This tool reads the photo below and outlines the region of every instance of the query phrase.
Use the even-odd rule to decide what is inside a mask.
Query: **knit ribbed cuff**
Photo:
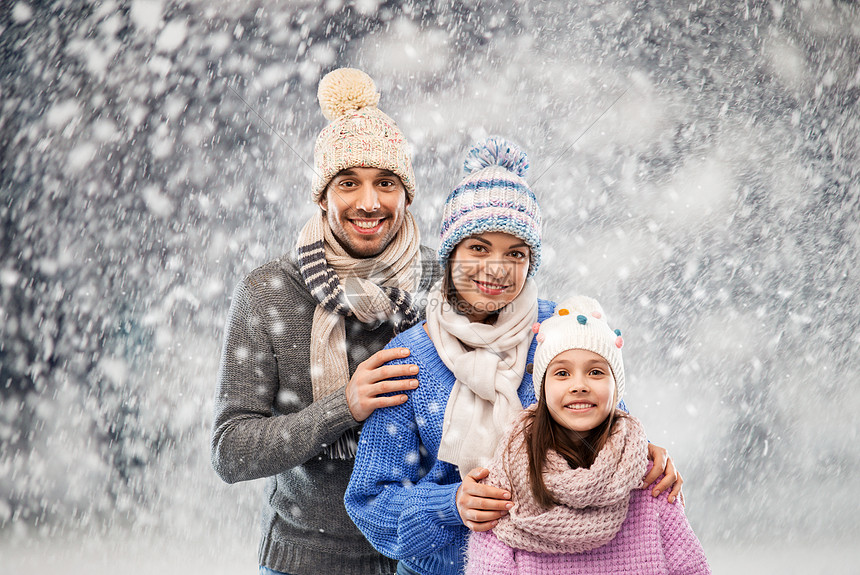
[[[431,512],[434,512],[442,525],[456,526],[463,525],[456,504],[456,494],[461,482],[455,484],[438,486],[427,499],[427,506]]]
[[[352,415],[347,402],[345,392],[345,385],[319,401],[321,409],[325,415],[326,425],[330,427],[333,431],[340,433],[359,424]]]

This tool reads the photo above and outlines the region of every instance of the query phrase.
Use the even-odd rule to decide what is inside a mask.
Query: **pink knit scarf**
[[[529,461],[524,442],[525,411],[534,411],[536,405],[525,410],[502,440],[489,467],[490,475],[485,482],[512,491],[514,504],[508,515],[501,519],[493,531],[499,539],[513,548],[540,553],[579,553],[602,546],[612,540],[620,529],[628,510],[630,491],[640,486],[647,468],[647,440],[641,423],[634,416],[616,419],[612,434],[590,468],[571,469],[563,457],[553,450],[549,452],[543,474],[547,489],[560,504],[547,509],[542,507],[533,497],[528,478]]]

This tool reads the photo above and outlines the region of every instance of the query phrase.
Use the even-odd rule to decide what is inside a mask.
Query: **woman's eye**
[[[475,244],[469,247],[472,251],[476,251],[481,252],[485,251],[486,249],[483,245],[477,244]]]
[[[522,259],[526,257],[525,253],[524,253],[520,251],[514,251],[510,253],[511,256],[517,259]]]

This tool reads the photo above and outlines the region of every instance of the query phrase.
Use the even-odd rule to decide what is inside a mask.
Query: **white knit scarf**
[[[502,441],[490,467],[490,475],[485,483],[513,492],[514,505],[508,515],[502,518],[494,529],[495,536],[511,547],[537,553],[579,553],[605,545],[617,535],[627,515],[631,490],[639,488],[647,469],[647,440],[640,421],[632,416],[616,418],[611,435],[590,468],[572,469],[560,454],[552,450],[548,454],[543,474],[546,487],[559,504],[548,509],[543,507],[534,499],[528,478],[529,462],[524,443],[524,425],[527,418],[525,411]]]
[[[457,465],[463,478],[473,467],[486,465],[492,457],[499,439],[515,415],[523,409],[517,393],[523,378],[527,357],[533,334],[531,328],[538,316],[537,287],[530,278],[519,295],[499,312],[494,325],[472,322],[465,316],[457,313],[445,300],[440,288],[430,300],[427,309],[427,330],[441,359],[453,373],[456,379],[446,406],[438,458]]]
[[[373,328],[382,321],[393,320],[398,331],[416,322],[419,313],[410,294],[419,287],[421,272],[420,239],[417,227],[411,214],[406,212],[403,224],[389,245],[378,256],[367,258],[354,258],[346,252],[333,233],[324,214],[320,210],[301,230],[298,241],[298,257],[300,270],[309,289],[319,303],[315,308],[311,332],[310,358],[312,386],[314,401],[325,397],[346,385],[350,379],[344,317],[352,316]],[[354,435],[328,450],[333,458],[349,458],[355,455]]]

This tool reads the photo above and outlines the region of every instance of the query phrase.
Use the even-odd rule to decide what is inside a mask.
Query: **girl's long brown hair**
[[[529,481],[532,493],[537,502],[546,508],[558,503],[546,487],[542,472],[546,463],[548,450],[552,449],[559,453],[573,469],[590,467],[610,436],[616,419],[627,416],[624,412],[616,408],[611,411],[604,421],[591,431],[582,433],[566,429],[555,421],[550,414],[546,400],[545,386],[543,381],[537,408],[529,414],[524,426],[524,444],[528,455],[529,467]]]

